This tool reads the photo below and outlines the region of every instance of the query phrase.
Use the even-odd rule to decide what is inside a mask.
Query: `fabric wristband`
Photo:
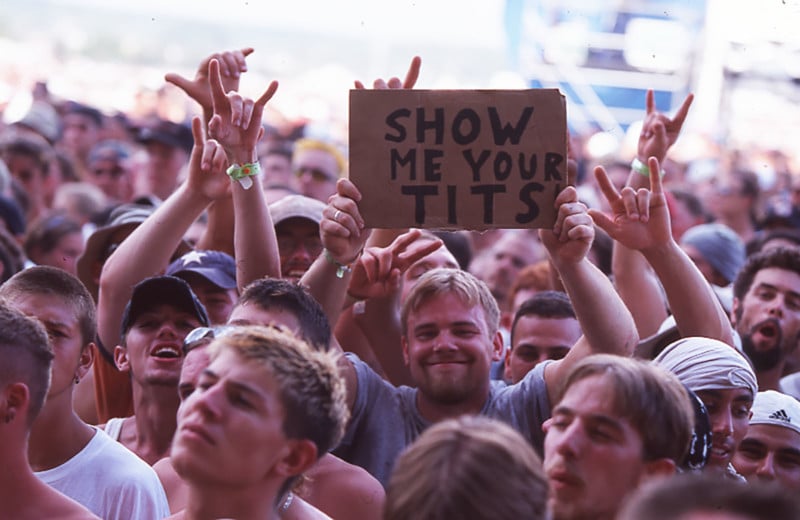
[[[649,165],[642,163],[636,156],[631,163],[630,168],[635,171],[644,176],[649,178],[650,172]],[[665,175],[666,171],[662,168],[660,171],[661,178]]]
[[[226,174],[234,181],[238,181],[245,190],[249,189],[253,184],[251,177],[260,174],[261,172],[260,166],[258,162],[246,163],[241,165],[233,164],[227,169]]]
[[[330,263],[337,267],[336,274],[337,278],[342,278],[347,273],[351,273],[353,268],[349,265],[338,262],[331,254],[327,249],[323,249],[323,254],[326,260]]]

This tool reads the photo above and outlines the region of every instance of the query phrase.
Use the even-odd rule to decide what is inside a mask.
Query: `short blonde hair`
[[[347,166],[345,156],[338,148],[331,144],[320,140],[308,138],[304,138],[297,141],[294,146],[294,155],[297,155],[303,152],[313,150],[324,151],[334,157],[338,168],[337,176],[342,177],[346,171]]]
[[[438,520],[464,518],[475,520],[491,520],[544,519],[546,510],[547,484],[541,461],[529,443],[515,430],[498,420],[480,416],[465,416],[460,418],[442,421],[427,430],[399,456],[389,482],[384,511],[384,520]]]
[[[486,284],[470,273],[459,269],[437,268],[425,273],[410,292],[402,306],[401,313],[401,327],[403,335],[407,335],[407,325],[409,314],[417,309],[430,298],[436,295],[454,294],[466,305],[480,305],[483,311],[489,338],[493,337],[498,330],[500,311],[496,300]]]

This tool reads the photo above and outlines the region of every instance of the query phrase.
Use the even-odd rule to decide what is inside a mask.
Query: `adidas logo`
[[[791,419],[783,409],[770,413],[769,418],[772,419],[779,420],[785,422],[790,423]]]

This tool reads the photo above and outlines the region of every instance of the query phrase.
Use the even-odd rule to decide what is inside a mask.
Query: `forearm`
[[[659,282],[646,259],[639,251],[632,250],[615,241],[613,248],[612,267],[615,287],[622,300],[630,311],[636,325],[639,336],[643,338],[654,334],[667,317],[667,308]]]
[[[675,242],[672,241],[666,245],[643,252],[663,285],[670,308],[674,316],[679,330],[682,336],[702,336],[717,339],[731,345],[733,340],[730,320],[709,284],[691,260]]]
[[[351,308],[355,321],[367,339],[387,378],[395,385],[411,384],[410,374],[405,364],[402,353],[401,332],[397,296],[395,295],[390,297],[369,299],[363,302],[363,313],[359,314]]]
[[[607,276],[589,261],[585,259],[579,262],[562,263],[554,262],[561,276],[562,282],[569,296],[585,337],[593,353],[609,353],[623,355],[631,355],[639,338],[632,315],[618,294]]]
[[[337,274],[338,267],[326,259],[323,251],[312,264],[302,277],[299,283],[306,288],[309,292],[321,305],[332,327],[336,324],[342,311],[351,274],[347,272],[342,273],[341,279]]]
[[[210,201],[183,184],[125,239],[105,263],[100,279],[98,307],[98,332],[104,345],[115,345],[118,339],[119,323],[124,308],[132,293],[133,286],[143,279],[158,274],[164,270],[186,231]]]
[[[235,257],[234,234],[235,234],[234,215],[234,207],[232,197],[228,197],[216,200],[208,207],[206,228],[198,241],[196,245],[197,249],[202,250],[212,250],[221,251]]]
[[[260,180],[256,178],[252,187],[246,191],[237,181],[232,185],[235,224],[234,229],[234,245],[237,270],[237,281],[240,291],[252,281],[265,277],[280,278],[280,261],[275,230],[263,192],[260,188]]]

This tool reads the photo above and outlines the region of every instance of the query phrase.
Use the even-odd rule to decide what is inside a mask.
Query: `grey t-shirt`
[[[386,381],[355,355],[347,353],[348,358],[353,364],[357,375],[358,389],[351,417],[344,439],[333,453],[346,461],[364,468],[386,487],[396,459],[405,447],[412,443],[431,423],[421,416],[416,405],[417,389],[406,386],[397,387]],[[544,437],[541,426],[550,415],[550,405],[544,378],[545,363],[538,364],[521,382],[510,386],[500,381],[491,381],[489,396],[480,413],[503,421],[517,430],[541,453]]]

